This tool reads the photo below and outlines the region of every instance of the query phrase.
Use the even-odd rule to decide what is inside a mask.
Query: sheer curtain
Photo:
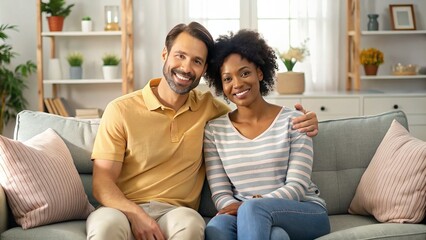
[[[340,45],[339,39],[340,35],[340,21],[339,17],[341,1],[329,0],[303,0],[309,2],[309,4],[305,14],[301,18],[309,17],[311,19],[309,24],[301,26],[298,30],[306,33],[309,39],[310,52],[310,56],[304,66],[308,75],[306,79],[306,91],[333,91],[338,90],[339,76],[339,66],[343,66],[339,62],[339,57],[341,56],[339,47]]]
[[[339,46],[344,45],[339,41],[341,25],[340,13],[342,1],[328,0],[240,0],[240,11],[233,10],[225,11],[212,7],[218,5],[216,0],[197,0],[197,6],[204,15],[195,19],[190,17],[190,0],[159,0],[155,1],[145,1],[141,9],[150,9],[150,11],[143,11],[144,27],[141,45],[146,43],[149,48],[143,48],[146,52],[141,54],[146,57],[146,64],[153,68],[147,69],[149,73],[160,77],[162,63],[158,61],[164,42],[165,35],[175,24],[183,22],[187,23],[193,20],[197,20],[206,26],[215,36],[217,32],[227,33],[230,29],[239,28],[235,24],[235,19],[228,16],[233,11],[240,19],[240,28],[247,28],[258,29],[265,37],[271,46],[284,50],[290,45],[298,46],[307,38],[310,55],[301,63],[297,63],[294,70],[305,72],[306,86],[306,92],[334,91],[338,90],[339,80],[339,68],[343,65],[338,62],[342,54]],[[288,21],[292,27],[284,27],[283,19]],[[280,71],[285,71],[284,65],[279,61]],[[266,10],[264,16],[261,16],[262,4]],[[234,5],[228,3],[230,9]],[[222,9],[225,4],[219,4]],[[137,25],[134,31],[137,35]],[[291,10],[285,13],[286,8]]]

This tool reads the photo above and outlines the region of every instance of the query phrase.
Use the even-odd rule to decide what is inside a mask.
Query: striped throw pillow
[[[89,202],[82,183],[74,164],[70,153],[64,141],[50,128],[45,131],[24,142],[17,141],[0,136],[0,183],[4,190],[7,196],[8,202],[16,221],[24,229],[32,228],[38,226],[63,221],[75,219],[85,219],[95,209]]]
[[[426,205],[426,142],[420,140],[413,137],[409,133],[401,124],[394,120],[378,148],[373,158],[361,179],[349,208],[349,213],[353,214],[368,215],[372,215],[380,222],[415,223],[421,222],[425,215]]]

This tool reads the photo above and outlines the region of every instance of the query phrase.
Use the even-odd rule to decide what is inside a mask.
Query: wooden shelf
[[[394,79],[426,79],[426,75],[377,75],[375,76],[361,76],[361,79],[364,80],[382,79],[386,80],[387,79],[391,80]]]
[[[118,83],[122,83],[122,79],[113,79],[109,80],[99,79],[60,79],[56,80],[44,80],[43,83],[46,84],[59,84],[57,85],[66,84],[99,84]]]
[[[90,32],[72,31],[68,31],[64,32],[43,32],[40,34],[44,37],[65,37],[92,36],[121,36],[122,32],[120,31],[94,31]]]
[[[43,31],[43,22],[41,8],[41,0],[37,0],[36,2],[37,30],[37,75],[38,101],[39,111],[44,111],[44,102],[45,94],[44,85],[48,84],[52,85],[52,91],[51,95],[54,97],[58,97],[58,89],[57,85],[78,84],[121,84],[121,93],[126,94],[133,91],[134,85],[134,59],[133,10],[133,0],[120,0],[121,31],[94,31],[90,32],[74,31],[67,31],[57,32]],[[55,48],[65,48],[56,42],[57,38],[64,38],[80,38],[78,41],[82,41],[86,40],[79,37],[121,37],[116,41],[120,41],[121,55],[121,79],[103,80],[105,79],[60,79],[46,80],[43,65],[46,60],[44,58],[56,58],[57,53]],[[50,38],[48,46],[50,49],[50,56],[45,56],[46,54],[43,50],[44,47],[43,38]],[[81,4],[85,1],[79,0]]]
[[[382,31],[363,31],[362,30],[361,35],[369,36],[367,35],[423,35],[421,34],[426,35],[426,30],[415,30],[403,31],[389,30],[386,30]]]
[[[347,12],[346,10],[347,17],[346,54],[347,52],[346,65],[347,69],[346,76],[346,90],[349,91],[353,90],[357,91],[361,90],[361,80],[378,79],[422,79],[426,78],[426,75],[416,75],[398,76],[394,75],[370,76],[361,76],[360,70],[361,68],[360,57],[361,37],[378,36],[402,36],[406,35],[417,36],[426,35],[426,30],[387,30],[371,31],[361,30],[361,22],[360,18],[361,4],[361,0],[347,0]]]

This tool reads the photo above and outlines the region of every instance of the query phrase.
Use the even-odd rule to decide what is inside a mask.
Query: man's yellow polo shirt
[[[158,201],[180,206],[185,206],[197,209],[201,190],[205,176],[205,171],[202,156],[203,138],[204,128],[207,121],[222,115],[229,111],[228,107],[223,103],[215,99],[210,92],[203,93],[197,90],[192,90],[187,101],[177,112],[161,104],[153,93],[151,88],[158,86],[160,79],[153,79],[143,89],[120,97],[109,103],[104,112],[93,148],[92,159],[101,159],[122,162],[122,170],[117,182],[118,186],[128,199],[138,204],[153,201]]]

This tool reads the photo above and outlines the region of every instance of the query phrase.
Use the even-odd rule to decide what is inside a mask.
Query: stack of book
[[[48,113],[50,113],[66,117],[69,117],[70,115],[70,114],[67,107],[66,106],[65,101],[63,98],[59,98],[57,97],[55,98],[45,98],[44,101],[45,106]]]
[[[76,118],[85,119],[90,119],[99,118],[101,117],[101,113],[100,109],[96,108],[84,108],[82,109],[77,109],[75,110],[76,114],[75,116]]]

